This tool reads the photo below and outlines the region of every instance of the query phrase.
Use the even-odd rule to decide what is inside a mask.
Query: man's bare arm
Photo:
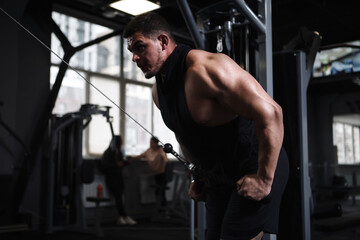
[[[256,133],[259,143],[259,166],[257,174],[257,181],[261,180],[260,184],[264,192],[259,195],[267,194],[270,192],[276,166],[283,139],[283,119],[281,107],[270,97],[256,80],[248,73],[241,68],[227,56],[222,54],[206,54],[202,56],[201,52],[195,57],[202,57],[202,61],[196,61],[194,58],[194,63],[201,63],[191,65],[188,76],[192,76],[194,81],[200,81],[206,88],[210,98],[215,98],[217,102],[230,111],[240,116],[254,121]],[[238,185],[242,185],[243,181],[249,181],[252,179],[242,179]]]

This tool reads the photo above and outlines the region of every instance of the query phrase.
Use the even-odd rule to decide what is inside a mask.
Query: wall
[[[30,150],[38,130],[38,126],[47,102],[49,94],[49,85],[50,55],[49,51],[20,27],[7,15],[0,11],[0,29],[2,33],[0,40],[0,103],[0,118],[6,125],[24,144],[23,147],[16,139],[4,126],[0,126],[0,175],[13,175],[13,180],[8,193],[10,207],[1,205],[1,208],[7,208],[8,212],[17,207],[17,202],[23,200],[21,209],[26,212],[34,212],[40,215],[39,210],[42,171],[41,173],[42,158],[40,154],[33,154],[32,158],[26,156],[25,146]],[[48,22],[50,14],[50,5],[45,1],[24,1],[0,1],[0,7],[4,10],[47,45],[50,45],[50,32],[41,23]],[[22,170],[27,170],[26,174],[21,174],[23,179],[17,177]],[[17,183],[20,187],[14,187]]]

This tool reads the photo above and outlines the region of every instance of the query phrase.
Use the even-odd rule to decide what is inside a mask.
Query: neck
[[[166,59],[164,63],[163,64],[163,65],[160,70],[160,74],[165,74],[166,72],[166,71],[169,61],[170,56],[174,50],[177,46],[177,44],[175,43],[170,43],[166,51]]]

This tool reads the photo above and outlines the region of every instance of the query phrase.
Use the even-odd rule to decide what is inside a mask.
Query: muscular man
[[[254,239],[261,239],[264,232],[276,233],[281,197],[287,181],[288,169],[286,153],[282,148],[283,132],[282,109],[266,92],[256,80],[226,55],[197,50],[181,44],[177,44],[166,21],[156,13],[146,13],[135,18],[125,27],[124,36],[127,40],[129,50],[133,55],[132,59],[148,79],[156,75],[156,82],[153,87],[153,100],[160,110],[165,123],[175,134],[184,153],[197,167],[205,184],[205,190],[195,191],[194,184],[190,186],[189,195],[197,201],[206,192],[207,240]]]

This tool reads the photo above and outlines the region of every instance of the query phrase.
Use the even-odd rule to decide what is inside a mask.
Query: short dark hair
[[[136,17],[129,22],[126,26],[123,32],[123,37],[126,38],[130,37],[134,34],[138,32],[142,33],[144,36],[152,38],[155,33],[162,32],[167,34],[172,41],[176,41],[172,33],[170,26],[166,20],[164,18],[157,14],[153,12],[147,12]]]

